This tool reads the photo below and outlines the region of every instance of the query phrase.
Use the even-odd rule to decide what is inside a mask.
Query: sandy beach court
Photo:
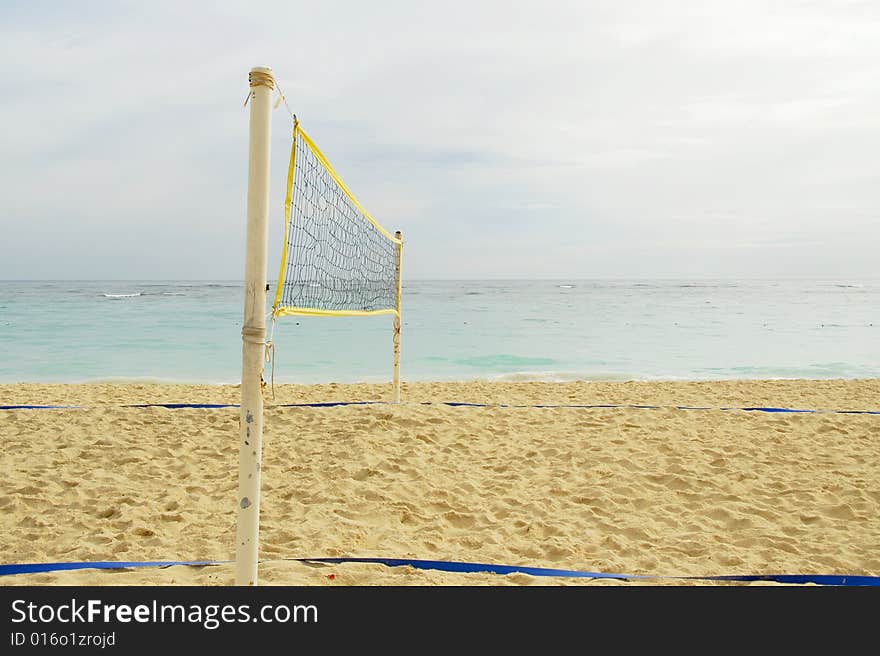
[[[880,410],[880,380],[577,383],[405,383],[403,405],[359,405],[319,408],[277,406],[287,403],[388,400],[389,385],[281,385],[266,395],[261,536],[261,584],[351,585],[590,584],[634,585],[627,583],[513,575],[457,574],[360,564],[320,566],[282,560],[288,558],[352,556],[452,560],[638,574],[687,575],[802,573],[880,575],[880,415],[760,413],[716,408],[766,406],[824,410]],[[235,386],[118,384],[0,385],[0,405],[39,404],[80,405],[81,409],[0,411],[3,469],[0,481],[0,560],[5,563],[105,560],[231,560],[236,517],[238,409],[120,408],[132,403],[238,403]],[[2,577],[0,584],[233,584],[233,566],[65,572]],[[660,409],[460,407],[420,404],[429,401],[520,404],[657,405]],[[706,406],[711,410],[678,410],[677,405]]]

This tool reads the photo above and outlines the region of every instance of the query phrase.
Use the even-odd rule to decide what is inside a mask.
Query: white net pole
[[[401,271],[402,249],[402,233],[398,230],[395,235],[399,242],[396,247],[396,264],[395,268],[396,280],[396,307],[397,313],[394,318],[393,353],[393,377],[394,403],[400,403],[401,398],[400,381],[400,337],[402,316],[401,315],[401,300],[402,286]]]
[[[259,522],[263,409],[261,386],[265,350],[266,318],[266,266],[267,260],[271,115],[271,96],[275,83],[269,67],[254,67],[250,73],[250,109],[245,286],[242,338],[243,342],[240,421],[238,511],[236,538],[236,560],[235,585],[256,585],[259,550]]]

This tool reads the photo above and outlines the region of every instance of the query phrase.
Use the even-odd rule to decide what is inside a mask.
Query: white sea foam
[[[103,293],[102,296],[106,298],[114,299],[125,298],[129,298],[138,297],[142,295],[141,291],[136,293],[122,294],[113,294]]]
[[[73,384],[109,384],[144,385],[148,384],[165,385],[219,385],[240,386],[240,380],[231,378],[219,378],[208,379],[197,376],[155,376],[147,375],[135,376],[105,376],[83,377],[74,377],[64,381]]]
[[[586,381],[616,381],[643,380],[647,378],[645,377],[616,373],[588,372],[553,371],[524,371],[493,375],[490,379],[502,382],[563,382]]]
[[[673,375],[657,375],[653,374],[593,371],[521,371],[500,374],[488,375],[480,379],[502,382],[624,382],[632,381],[647,382],[665,382],[733,379],[736,377],[722,378],[710,376],[690,375],[681,376]],[[460,376],[451,379],[461,381],[472,380],[474,379]]]

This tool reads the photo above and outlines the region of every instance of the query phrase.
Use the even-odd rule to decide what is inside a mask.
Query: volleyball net
[[[400,233],[393,235],[375,220],[351,192],[325,156],[300,125],[299,121],[295,121],[288,174],[284,214],[285,227],[280,269],[272,313],[273,318],[289,315],[350,316],[393,314],[400,320],[401,284],[400,271],[402,244]]]

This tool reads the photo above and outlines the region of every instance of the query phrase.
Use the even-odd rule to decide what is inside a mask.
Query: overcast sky
[[[53,2],[5,0],[0,5],[0,78],[0,279],[239,279],[243,277],[247,160],[247,72],[253,65],[271,65],[295,113],[364,205],[390,230],[402,229],[406,240],[404,272],[408,278],[771,277],[880,278],[880,2],[739,0],[639,1],[295,2]],[[277,269],[291,120],[282,106],[273,115],[270,279]]]

